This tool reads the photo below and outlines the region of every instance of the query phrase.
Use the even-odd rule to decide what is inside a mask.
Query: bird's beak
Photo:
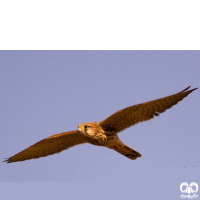
[[[78,131],[82,131],[84,128],[84,126],[78,126]]]

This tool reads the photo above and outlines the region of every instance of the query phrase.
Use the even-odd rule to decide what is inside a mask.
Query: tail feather
[[[132,149],[126,145],[124,143],[124,146],[122,147],[113,148],[114,150],[130,159],[134,160],[138,157],[141,157],[141,154],[138,152]]]

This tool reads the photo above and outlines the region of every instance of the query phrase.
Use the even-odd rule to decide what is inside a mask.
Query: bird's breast
[[[87,137],[88,142],[94,145],[103,146],[105,146],[107,143],[107,136],[105,134],[101,133],[96,133],[96,134],[91,136],[91,135]]]

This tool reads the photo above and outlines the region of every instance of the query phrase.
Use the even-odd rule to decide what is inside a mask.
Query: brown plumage
[[[12,162],[22,161],[36,158],[43,157],[57,153],[59,153],[60,152],[76,145],[86,143],[87,141],[83,135],[79,134],[80,133],[76,130],[74,131],[66,132],[54,135],[53,135],[38,142],[24,150],[4,161],[9,163]]]
[[[117,134],[127,128],[136,124],[140,122],[146,121],[151,119],[170,108],[177,103],[190,94],[190,93],[198,88],[187,90],[191,87],[187,87],[187,88],[178,93],[163,98],[132,106],[126,108],[118,111],[107,118],[101,122],[97,122],[85,123],[79,125],[78,130],[74,131],[66,132],[59,134],[54,135],[42,140],[13,156],[4,161],[8,163],[22,161],[35,158],[43,157],[57,153],[79,144],[88,143],[95,145],[107,147],[114,150],[130,159],[134,160],[138,157],[141,157],[141,154],[127,146],[119,139]]]

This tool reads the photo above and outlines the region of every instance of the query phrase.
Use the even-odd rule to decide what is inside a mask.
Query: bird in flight
[[[36,143],[22,151],[9,158],[4,161],[8,163],[28,160],[43,157],[57,153],[79,144],[88,143],[99,146],[103,146],[114,150],[130,159],[134,160],[138,157],[142,157],[140,153],[132,149],[123,143],[118,137],[118,133],[129,127],[141,122],[149,120],[162,113],[176,104],[192,92],[199,88],[196,88],[189,90],[190,86],[185,89],[173,95],[147,102],[131,106],[124,109],[118,111],[102,121],[98,122],[83,123],[78,126],[78,130],[71,131],[53,135]]]

